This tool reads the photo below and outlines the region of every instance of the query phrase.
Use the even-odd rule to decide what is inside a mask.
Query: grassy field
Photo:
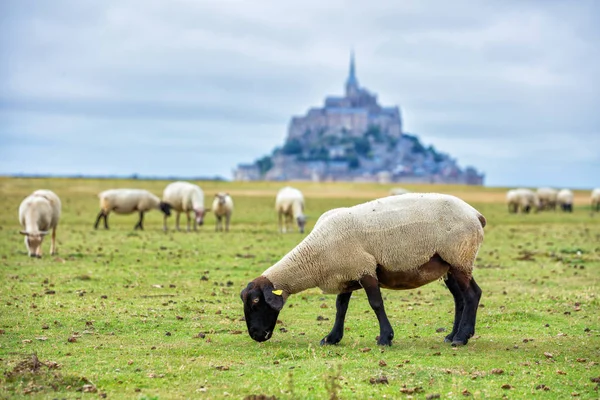
[[[226,190],[233,196],[236,205],[230,233],[214,233],[214,218],[211,214],[199,232],[162,232],[162,215],[155,210],[147,215],[144,231],[132,231],[138,216],[110,216],[111,230],[92,229],[98,209],[97,192],[112,187],[141,187],[160,195],[166,181],[0,178],[0,370],[0,398],[122,398],[145,399],[208,398],[276,398],[281,399],[374,398],[500,398],[587,399],[600,397],[600,215],[592,215],[588,203],[589,192],[576,192],[575,212],[509,215],[504,204],[505,189],[458,186],[405,186],[412,191],[435,191],[454,194],[469,202],[487,217],[486,236],[476,264],[475,277],[483,291],[475,335],[465,347],[453,348],[443,342],[453,319],[453,298],[442,283],[436,282],[413,291],[383,291],[387,311],[396,333],[393,346],[380,349],[375,342],[379,327],[363,292],[356,292],[348,310],[345,337],[338,346],[320,347],[319,340],[331,330],[335,314],[335,296],[325,296],[316,288],[290,297],[280,316],[281,322],[272,339],[259,345],[247,335],[239,293],[244,286],[296,245],[304,237],[297,233],[282,235],[277,232],[274,198],[282,183],[200,182],[210,202],[215,191]],[[45,239],[43,259],[29,259],[19,229],[17,208],[22,199],[38,187],[54,190],[62,199],[63,214],[58,231],[58,256],[49,256],[49,238]],[[352,205],[388,194],[389,185],[337,183],[295,183],[306,195],[309,232],[321,213],[332,208]]]

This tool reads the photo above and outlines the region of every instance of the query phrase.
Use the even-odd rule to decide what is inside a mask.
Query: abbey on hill
[[[307,115],[292,117],[284,145],[275,149],[270,156],[266,156],[250,164],[241,164],[234,172],[235,180],[302,180],[325,181],[371,181],[385,183],[391,182],[483,184],[484,176],[471,167],[461,169],[455,160],[447,154],[439,152],[431,146],[425,148],[416,136],[403,132],[401,111],[398,106],[384,107],[379,104],[376,95],[358,85],[354,57],[352,53],[349,73],[345,87],[345,97],[326,96],[324,107],[309,109]]]

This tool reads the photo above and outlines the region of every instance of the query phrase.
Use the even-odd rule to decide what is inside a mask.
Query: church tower
[[[353,49],[351,53],[350,64],[349,75],[346,81],[345,90],[346,88],[346,97],[352,97],[356,96],[359,92],[359,86],[358,81],[356,77],[355,62],[354,52]]]

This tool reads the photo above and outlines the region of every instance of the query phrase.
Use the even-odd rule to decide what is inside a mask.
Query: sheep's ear
[[[285,302],[284,296],[282,290],[273,290],[273,286],[263,288],[263,292],[265,299],[266,303],[276,311],[281,311]]]
[[[22,230],[18,232],[21,233],[19,234],[26,236],[30,235],[29,234],[28,232]]]

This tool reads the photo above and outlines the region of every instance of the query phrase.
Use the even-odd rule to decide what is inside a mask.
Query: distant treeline
[[[172,181],[181,180],[204,181],[226,181],[228,180],[220,176],[206,177],[201,176],[193,177],[171,176],[157,176],[133,174],[128,176],[124,175],[96,175],[74,174],[20,174],[5,174],[0,176],[18,178],[36,178],[40,179],[55,178],[68,178],[87,179],[128,180],[167,180]]]

